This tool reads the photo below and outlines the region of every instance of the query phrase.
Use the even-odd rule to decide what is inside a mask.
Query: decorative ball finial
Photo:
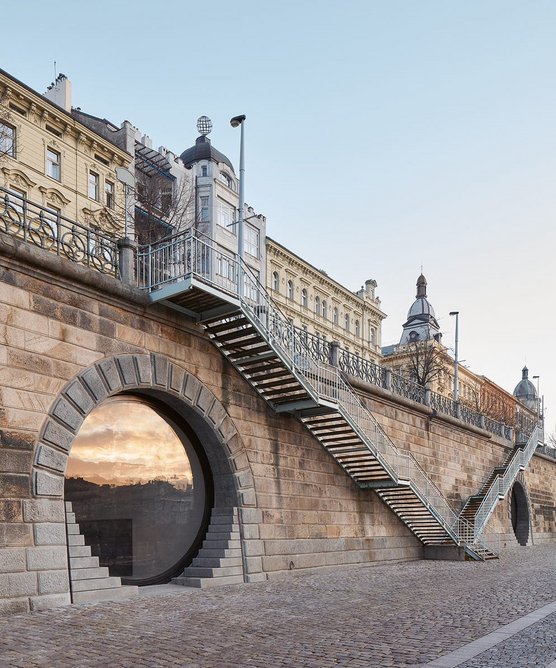
[[[212,121],[206,116],[200,116],[197,121],[197,129],[200,135],[205,136],[209,134],[212,130]]]

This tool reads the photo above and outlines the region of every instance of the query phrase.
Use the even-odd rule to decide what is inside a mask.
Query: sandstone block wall
[[[224,468],[228,467],[240,510],[247,580],[282,576],[292,571],[384,560],[422,558],[423,551],[420,543],[371,490],[359,490],[295,417],[275,414],[223,357],[192,319],[164,307],[150,304],[143,292],[0,234],[0,611],[20,611],[67,603],[69,599],[65,545],[62,473],[71,441],[95,399],[95,375],[103,377],[104,389],[111,390],[106,369],[113,364],[116,381],[113,391],[151,387],[180,406],[190,408],[200,440],[222,450],[223,470],[215,470],[215,485],[225,484]],[[469,494],[476,493],[492,468],[502,462],[510,445],[366,392],[367,403],[396,445],[410,450],[458,510]],[[536,532],[544,541],[554,536],[555,463],[535,458],[528,477]],[[508,532],[508,522],[500,514],[501,529]]]

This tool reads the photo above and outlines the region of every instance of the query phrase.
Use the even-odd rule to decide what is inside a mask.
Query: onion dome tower
[[[408,313],[407,320],[404,324],[402,334],[400,341],[400,345],[433,339],[440,343],[442,335],[436,318],[434,310],[427,297],[427,282],[425,277],[422,273],[418,278],[416,284],[417,288],[416,299],[410,308]]]
[[[515,388],[513,392],[514,397],[528,408],[536,412],[538,408],[538,399],[536,389],[532,381],[528,377],[529,369],[525,366],[522,370],[522,378]]]

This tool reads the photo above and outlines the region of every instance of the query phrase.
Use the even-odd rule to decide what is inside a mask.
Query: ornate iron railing
[[[354,377],[359,378],[371,384],[381,387],[385,387],[386,377],[386,369],[369,360],[364,359],[358,355],[344,349],[339,349],[338,361],[340,369],[345,373]]]
[[[472,409],[464,404],[460,404],[460,419],[469,424],[473,425],[477,427],[482,428],[484,424],[484,416],[480,413]]]
[[[331,347],[329,342],[318,336],[311,334],[304,330],[296,328],[300,336],[306,343],[313,358],[324,363],[329,363],[330,359],[330,351]]]
[[[458,405],[451,399],[438,393],[430,391],[430,407],[437,412],[454,417],[458,418]]]
[[[391,377],[391,391],[401,396],[409,399],[421,404],[426,404],[426,388],[408,379],[401,375],[393,373]]]
[[[118,248],[116,239],[103,231],[84,226],[60,215],[58,212],[30,201],[27,198],[0,187],[0,230],[48,251],[53,252],[74,262],[88,266],[100,272],[118,276]]]

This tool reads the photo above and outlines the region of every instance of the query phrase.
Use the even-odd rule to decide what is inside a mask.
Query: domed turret
[[[538,399],[536,389],[533,383],[528,377],[528,368],[525,366],[522,370],[522,378],[513,391],[513,395],[523,404],[535,412],[538,408]]]
[[[406,323],[404,323],[402,335],[400,341],[400,345],[432,339],[440,342],[442,336],[439,329],[439,325],[436,319],[434,310],[427,298],[427,282],[425,277],[422,273],[417,280],[416,287],[417,285],[416,299],[409,309]]]
[[[210,140],[207,135],[212,131],[212,124],[209,118],[205,116],[201,116],[197,122],[197,128],[200,134],[196,140],[195,145],[185,150],[180,157],[185,166],[189,167],[198,162],[204,160],[208,160],[213,162],[226,164],[234,174],[233,164],[224,154],[213,147]]]

